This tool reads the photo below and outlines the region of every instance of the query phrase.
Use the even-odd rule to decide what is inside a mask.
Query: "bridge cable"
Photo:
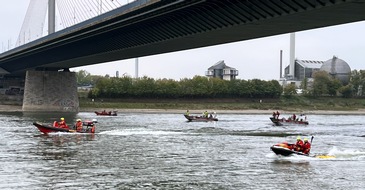
[[[61,0],[57,0],[59,1],[56,1],[59,13],[59,15],[61,19],[61,23],[64,29],[65,28],[67,27],[66,21],[64,16],[65,14],[65,9],[63,8],[64,4],[63,6],[63,1]]]

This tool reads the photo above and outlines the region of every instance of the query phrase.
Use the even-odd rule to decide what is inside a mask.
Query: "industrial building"
[[[299,87],[304,78],[311,80],[311,79],[316,71],[325,71],[335,78],[339,79],[344,85],[348,84],[351,72],[351,68],[350,67],[346,62],[341,59],[340,59],[335,56],[333,56],[333,58],[326,61],[320,61],[300,60],[296,59],[294,62],[294,75],[290,75],[290,65],[287,66],[284,71],[284,78],[286,82],[286,84],[293,83],[298,87]]]
[[[316,71],[319,71],[322,66],[324,62],[324,61],[303,60],[296,59],[294,61],[294,75],[290,75],[289,73],[290,69],[290,65],[287,66],[284,71],[284,78],[288,81],[296,82],[294,83],[298,86],[301,85],[296,83],[300,83],[305,78],[312,78],[312,74]]]
[[[326,61],[322,61],[304,60],[294,59],[295,55],[295,33],[290,33],[290,53],[289,64],[284,70],[284,77],[282,74],[282,50],[280,53],[280,80],[283,85],[291,84],[295,84],[299,88],[302,81],[306,78],[308,79],[308,83],[312,81],[313,75],[316,71],[325,71],[334,77],[338,79],[345,85],[349,82],[349,80],[351,73],[351,69],[349,65],[344,61],[334,56],[330,59]]]
[[[220,78],[226,80],[232,80],[236,79],[236,76],[238,76],[238,70],[237,70],[234,68],[227,66],[224,62],[224,60],[221,60],[212,66],[208,68],[208,70],[205,75],[208,77],[213,78]]]

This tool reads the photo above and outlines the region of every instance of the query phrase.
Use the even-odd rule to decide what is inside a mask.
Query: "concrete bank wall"
[[[73,72],[42,71],[41,71],[27,71],[26,75],[23,102],[22,111],[50,111],[73,112],[79,112],[79,103],[77,91],[77,87],[76,74]]]

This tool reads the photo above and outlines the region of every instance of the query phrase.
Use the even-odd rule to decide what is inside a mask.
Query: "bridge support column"
[[[77,91],[77,87],[76,74],[73,72],[42,71],[41,71],[27,71],[26,75],[24,93],[23,104],[22,111],[45,111],[50,112],[54,111],[58,112],[78,112],[79,108],[79,103]]]

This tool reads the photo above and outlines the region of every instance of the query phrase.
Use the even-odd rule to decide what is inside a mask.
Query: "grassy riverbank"
[[[325,97],[327,98],[317,98],[295,97],[294,98],[268,99],[240,99],[204,99],[200,100],[196,99],[189,100],[185,99],[173,99],[175,100],[157,99],[97,99],[93,100],[85,98],[80,98],[80,111],[84,111],[91,112],[104,110],[117,110],[120,112],[160,112],[179,113],[183,112],[187,109],[200,113],[206,110],[211,111],[213,110],[222,113],[266,113],[270,114],[273,111],[279,110],[283,113],[300,113],[298,112],[325,114],[365,114],[365,99],[353,98],[352,99]],[[0,111],[4,112],[15,111],[21,111],[22,109],[21,105],[15,104],[3,104],[0,107]]]
[[[294,111],[298,112],[303,111],[329,110],[336,111],[356,111],[365,109],[365,99],[356,99],[334,98],[330,97],[320,98],[292,97],[294,98],[268,99],[244,99],[204,99],[200,100],[196,99],[189,100],[185,99],[164,100],[156,99],[96,99],[92,102],[90,99],[82,98],[80,100],[80,109],[86,109],[90,108],[95,109],[165,109],[184,110],[188,109],[193,110],[279,110]]]

